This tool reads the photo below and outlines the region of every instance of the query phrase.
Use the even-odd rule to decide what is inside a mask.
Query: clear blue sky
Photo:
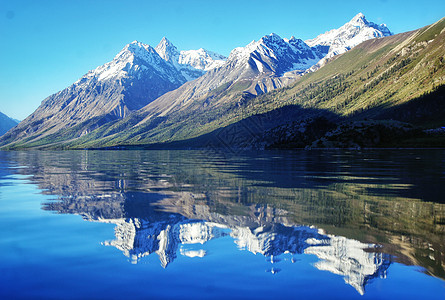
[[[88,71],[111,60],[127,43],[136,40],[155,46],[164,35],[181,50],[204,48],[226,55],[235,47],[243,46],[273,31],[283,37],[312,38],[328,30],[339,27],[348,21],[359,12],[363,12],[369,21],[384,23],[395,33],[412,30],[432,23],[445,16],[445,0],[404,1],[386,0],[363,1],[285,0],[223,0],[219,1],[205,0],[159,0],[155,1],[73,0],[0,0],[0,111],[14,118],[23,119],[34,111],[46,97],[68,86]]]

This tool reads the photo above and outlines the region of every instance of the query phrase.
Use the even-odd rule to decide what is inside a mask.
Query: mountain
[[[42,119],[23,121],[23,128],[3,138],[1,144],[8,148],[27,147],[98,147],[122,145],[142,145],[189,140],[182,145],[204,146],[210,143],[214,146],[258,147],[262,148],[276,145],[282,131],[303,141],[298,146],[310,145],[314,138],[319,138],[328,129],[332,129],[332,123],[320,122],[310,118],[322,115],[327,119],[336,122],[344,115],[336,113],[339,109],[327,110],[306,99],[308,91],[315,87],[310,97],[323,98],[326,106],[328,98],[334,98],[337,94],[354,96],[359,89],[357,83],[342,81],[343,76],[351,76],[347,72],[360,72],[352,67],[367,68],[368,77],[360,76],[361,83],[372,78],[377,72],[371,66],[376,53],[368,51],[366,41],[363,56],[355,54],[347,56],[348,63],[335,68],[335,72],[321,71],[317,75],[301,76],[325,57],[345,51],[362,40],[392,34],[385,26],[368,22],[363,15],[359,14],[341,28],[333,30],[310,41],[312,47],[297,38],[283,39],[275,34],[268,35],[243,47],[235,48],[224,63],[212,54],[199,50],[194,52],[179,51],[165,37],[151,53],[161,61],[171,66],[171,76],[165,78],[186,82],[179,87],[162,95],[139,110],[113,117],[95,119],[95,114],[76,119],[74,123],[61,122],[66,118],[61,108],[55,109],[50,118],[57,118],[52,127],[39,128]],[[310,86],[305,86],[304,95],[296,88],[309,81]],[[379,55],[384,52],[390,56],[386,48],[377,46]],[[373,41],[385,40],[403,43],[400,39],[392,40],[385,37]],[[101,92],[94,98],[111,97]],[[211,69],[193,81],[184,81],[195,78],[207,69]],[[339,58],[334,56],[330,65],[335,65]],[[389,91],[384,97],[395,96]],[[252,117],[266,114],[266,118]],[[332,79],[339,74],[344,74],[338,79]],[[400,61],[400,55],[391,59]],[[87,109],[76,105],[82,112]],[[285,109],[285,105],[292,105],[291,109]],[[318,87],[328,85],[323,91]],[[370,89],[366,88],[368,95],[372,93]],[[233,129],[237,134],[227,133]],[[357,109],[363,109],[362,102]],[[364,62],[360,67],[356,62]],[[292,128],[282,127],[291,124]],[[315,82],[310,78],[319,78]],[[329,85],[334,80],[334,86]]]
[[[304,42],[293,37],[289,40],[285,40],[275,34],[271,34],[263,37],[257,41],[253,41],[245,47],[235,48],[223,64],[217,63],[218,67],[212,69],[197,80],[186,84],[165,97],[157,101],[164,111],[166,106],[174,106],[179,103],[187,103],[206,96],[211,91],[218,93],[223,92],[227,93],[229,90],[241,91],[245,91],[250,94],[255,95],[264,93],[275,88],[287,85],[290,81],[294,80],[294,76],[286,76],[286,72],[295,71],[304,71],[324,56],[317,49],[308,47]],[[168,59],[175,57],[181,61],[187,61],[183,51],[179,57],[174,51],[159,51]],[[171,47],[166,47],[162,46],[162,49],[171,49]]]
[[[201,48],[197,50],[179,51],[177,49],[168,39],[164,37],[154,50],[165,60],[175,66],[188,81],[193,80],[203,75],[207,71],[211,70],[220,66],[224,63],[227,58],[224,56]]]
[[[233,65],[242,70],[240,78],[248,78],[248,76],[255,76],[259,74],[270,73],[277,76],[283,75],[287,72],[297,70],[302,71],[306,69],[323,56],[317,49],[312,49],[301,40],[294,37],[290,39],[284,39],[273,33],[263,37],[257,41],[253,41],[245,47],[235,48],[231,53],[228,59],[228,64]]]
[[[308,47],[303,41],[293,38],[286,40],[275,34],[270,34],[257,41],[253,41],[245,47],[240,47],[232,50],[227,60],[223,65],[208,72],[193,82],[189,82],[177,89],[157,99],[156,103],[141,110],[139,115],[144,114],[158,114],[162,116],[173,113],[178,113],[188,109],[194,110],[197,104],[201,107],[202,102],[213,105],[232,101],[233,93],[240,92],[249,97],[265,93],[278,87],[283,87],[295,80],[295,76],[287,72],[294,71],[303,71],[320,59],[322,55],[317,49]]]
[[[331,30],[314,38],[315,39],[306,40],[305,43],[312,47],[317,45],[329,47],[328,53],[332,53],[339,54],[344,53],[359,44],[370,39],[383,37],[393,35],[385,24],[378,25],[372,22],[369,22],[363,14],[359,13],[350,20],[350,21],[339,28]]]
[[[146,111],[163,115],[168,111],[182,109],[184,103],[191,103],[198,99],[208,101],[209,92],[214,93],[213,97],[228,94],[227,90],[247,92],[246,96],[262,94],[278,87],[283,87],[296,79],[295,74],[285,73],[291,71],[303,71],[321,59],[323,55],[315,48],[310,48],[301,40],[293,38],[285,40],[274,33],[251,43],[247,46],[234,49],[225,63],[222,56],[203,50],[179,52],[173,44],[164,37],[155,49],[141,43],[135,42],[127,46],[111,62],[91,71],[70,87],[46,99],[36,111],[21,123],[21,127],[3,139],[2,144],[15,143],[37,145],[45,144],[50,140],[57,143],[65,140],[78,138],[88,134],[97,128],[129,115],[129,112],[139,109],[167,91],[181,86],[166,97],[160,97],[153,109],[148,107],[131,118],[136,120]],[[204,75],[193,81],[184,83],[203,74],[208,70]],[[220,102],[232,101],[229,99],[221,99]],[[60,130],[70,131],[69,134]],[[126,102],[132,102],[131,107]]]
[[[6,143],[19,140],[24,140],[31,143],[43,138],[80,125],[77,136],[82,136],[108,122],[126,117],[132,112],[140,109],[163,94],[180,86],[187,81],[202,75],[205,71],[222,63],[212,58],[224,59],[224,57],[204,50],[190,51],[180,57],[181,61],[175,61],[168,55],[175,55],[176,48],[165,37],[155,49],[148,45],[135,41],[127,45],[109,62],[90,71],[69,87],[46,98],[33,114],[28,117],[14,130],[3,137]],[[164,52],[161,52],[162,45],[167,45]]]
[[[251,98],[277,88],[283,87],[296,80],[299,74],[318,61],[324,56],[316,49],[308,47],[303,41],[293,38],[286,40],[275,34],[270,34],[250,43],[246,46],[237,48],[232,51],[227,60],[222,66],[213,69],[197,79],[186,83],[177,89],[160,97],[154,102],[126,118],[124,127],[137,125],[138,132],[144,134],[147,128],[153,125],[152,120],[156,123],[165,117],[173,122],[173,126],[182,125],[178,120],[192,116],[198,117],[202,110],[213,108],[224,110],[228,106],[237,106],[239,101],[246,101]],[[105,134],[116,134],[121,128],[119,122],[111,122],[101,129],[104,130],[116,126]],[[63,139],[79,137],[78,133],[81,128],[77,127],[71,131],[57,136]],[[174,58],[174,51],[164,51],[166,59]],[[50,140],[54,142],[54,135],[40,143],[45,144]],[[125,134],[133,135],[132,129],[126,128]]]
[[[345,53],[354,47],[365,41],[376,38],[380,38],[393,35],[392,34],[385,24],[378,25],[372,22],[369,22],[363,14],[359,13],[348,22],[339,28],[331,30],[310,40],[305,40],[306,44],[312,47],[319,47],[325,54],[322,60],[310,68],[311,72],[323,66],[330,59],[337,55]]]
[[[64,145],[68,147],[106,147],[120,145],[148,145],[164,147],[190,147],[243,148],[298,147],[306,147],[343,122],[368,119],[391,119],[431,128],[442,126],[443,102],[440,97],[444,80],[444,19],[434,24],[411,32],[366,41],[340,56],[336,57],[322,68],[285,84],[286,72],[294,67],[287,61],[273,57],[290,57],[289,52],[282,49],[292,49],[289,43],[272,34],[241,48],[233,50],[226,63],[221,67],[210,71],[200,78],[162,96],[125,119],[103,126],[89,135]],[[395,136],[418,134],[404,123],[389,122],[385,123],[359,123],[349,131],[351,136],[363,136],[369,130],[370,141],[355,141],[351,145],[373,146],[384,145],[394,147],[399,142]],[[341,138],[342,134],[333,133],[330,138]],[[74,136],[76,132],[65,132],[65,136]],[[44,143],[50,144],[56,137]],[[275,90],[266,94],[270,87]]]
[[[4,134],[9,130],[15,126],[19,123],[17,120],[15,120],[0,112],[0,136]]]

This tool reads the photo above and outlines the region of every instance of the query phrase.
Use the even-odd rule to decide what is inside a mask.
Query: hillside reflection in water
[[[229,237],[239,250],[263,255],[270,263],[267,272],[278,273],[294,262],[299,255],[313,255],[318,258],[312,267],[339,275],[360,294],[364,294],[366,285],[373,279],[386,277],[394,262],[418,266],[426,274],[444,279],[445,251],[445,174],[445,153],[441,151],[385,151],[359,152],[322,151],[243,153],[228,155],[206,151],[84,151],[62,152],[14,152],[2,155],[19,166],[26,166],[17,170],[35,183],[44,194],[56,196],[42,204],[44,210],[64,214],[82,215],[83,220],[115,224],[115,239],[102,241],[103,246],[116,247],[135,265],[151,255],[157,256],[163,269],[174,263],[178,256],[201,258],[218,254],[222,249],[209,247],[208,242]]]

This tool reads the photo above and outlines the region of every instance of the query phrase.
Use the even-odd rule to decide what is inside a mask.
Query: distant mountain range
[[[1,112],[0,113],[0,136],[2,135],[15,126],[19,123],[18,121],[9,117]]]
[[[322,140],[323,135],[353,115],[359,120],[361,116],[383,118],[390,108],[432,93],[435,100],[438,89],[443,83],[443,48],[440,43],[443,39],[443,20],[423,29],[394,36],[386,26],[369,22],[363,14],[358,14],[349,23],[305,42],[297,38],[284,39],[275,34],[267,35],[243,47],[235,48],[228,58],[203,49],[180,51],[165,37],[156,48],[135,41],[125,47],[112,61],[89,72],[70,87],[45,99],[37,110],[0,140],[0,144],[9,149],[34,147],[41,148],[73,148],[127,146],[161,146],[199,147],[211,145],[217,147],[263,148],[289,145],[293,147],[316,146],[372,146],[383,144],[379,128],[397,135],[412,134],[411,128],[400,123],[364,124],[365,128],[377,126],[377,135],[369,145],[359,140],[349,143]],[[405,115],[400,111],[395,119],[401,121],[419,121]],[[436,117],[424,112],[423,118],[432,118],[435,126]],[[356,126],[349,128],[356,135]]]

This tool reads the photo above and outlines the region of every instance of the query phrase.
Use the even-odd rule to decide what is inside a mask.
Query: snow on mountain
[[[352,20],[341,27],[330,31],[306,42],[296,38],[284,39],[273,33],[250,43],[244,47],[235,48],[227,59],[223,56],[203,49],[180,51],[165,37],[155,48],[136,41],[125,46],[112,61],[90,71],[68,88],[48,97],[36,111],[8,135],[3,137],[6,142],[32,137],[37,140],[47,135],[56,134],[59,130],[75,126],[93,119],[92,123],[70,138],[83,136],[107,122],[128,116],[134,111],[144,107],[144,113],[151,111],[146,120],[155,112],[164,117],[171,111],[182,109],[185,103],[190,103],[205,96],[211,91],[225,84],[237,91],[242,87],[243,91],[253,95],[258,95],[290,84],[302,73],[318,69],[332,57],[345,52],[363,41],[392,34],[384,24],[380,25],[367,21],[363,14],[358,14]],[[198,78],[196,82],[184,84]],[[242,79],[242,84],[235,86]]]
[[[377,245],[362,243],[356,240],[340,236],[328,235],[326,240],[320,240],[312,239],[307,241],[311,246],[305,249],[303,253],[316,255],[320,260],[313,265],[318,269],[331,272],[331,273],[343,276],[345,282],[353,287],[363,296],[365,292],[365,286],[368,281],[373,278],[386,278],[387,270],[390,264],[390,260],[386,254],[370,251]]]
[[[151,69],[159,75],[173,83],[181,83],[185,82],[185,78],[181,78],[176,69],[164,59],[158,55],[155,49],[150,46],[134,40],[133,42],[125,46],[115,57],[112,61],[96,68],[96,69],[89,72],[76,83],[80,82],[85,78],[95,77],[100,81],[108,80],[111,79],[116,80],[129,77],[137,73]],[[138,78],[139,80],[142,74],[138,74]]]
[[[180,53],[177,49],[167,38],[163,37],[163,38],[160,42],[155,48],[156,51],[159,55],[161,57],[165,60],[171,63],[177,62]]]
[[[361,43],[367,40],[375,38],[379,38],[392,35],[392,34],[385,24],[379,25],[369,21],[366,18],[362,13],[359,13],[350,20],[350,21],[339,28],[331,30],[314,38],[315,39],[305,40],[306,44],[312,47],[325,47],[326,51],[326,56],[314,67],[317,69],[322,66],[331,58],[336,55],[344,53]]]
[[[201,70],[208,71],[213,69],[219,67],[225,63],[226,57],[217,53],[200,48],[201,49],[195,50],[180,51],[179,61],[178,59],[179,64],[188,65]]]
[[[71,128],[80,124],[85,124],[82,129],[75,132],[77,138],[86,134],[105,123],[128,116],[131,112],[140,109],[149,103],[167,92],[176,89],[188,80],[172,64],[166,61],[149,45],[134,41],[126,46],[115,56],[113,60],[88,72],[73,84],[61,91],[46,98],[34,112],[6,135],[2,138],[8,141],[17,140],[24,138],[32,138],[37,140],[49,135],[56,134],[63,129]]]
[[[224,85],[225,90],[242,91],[252,95],[263,94],[274,89],[286,86],[297,78],[296,74],[285,74],[291,71],[301,73],[321,59],[323,55],[318,49],[307,46],[304,42],[293,37],[286,41],[276,34],[272,33],[263,37],[257,41],[253,41],[244,47],[239,47],[232,50],[226,61],[219,67],[211,70],[194,81],[188,82],[177,89],[160,97],[154,102],[149,104],[141,111],[141,115],[145,115],[144,119],[138,123],[142,124],[149,120],[153,115],[164,116],[181,110],[183,115],[194,115],[193,111],[197,106],[191,104],[204,100],[210,92]],[[161,56],[168,57],[162,53],[175,53],[169,50],[168,44],[165,39],[158,47]],[[211,97],[218,95],[212,105],[219,101],[232,100],[219,98],[219,94],[215,94]]]
[[[306,70],[323,58],[323,53],[316,47],[310,47],[303,41],[293,37],[289,39],[282,39],[279,35],[272,33],[261,38],[257,41],[253,41],[244,47],[239,47],[232,50],[227,60],[219,67],[211,70],[199,78],[183,85],[179,88],[160,97],[145,107],[140,111],[144,118],[137,124],[142,124],[148,121],[154,116],[166,116],[181,111],[182,116],[191,116],[198,112],[193,110],[202,108],[194,104],[202,101],[206,104],[210,92],[222,87],[232,93],[243,92],[247,95],[260,95],[277,88],[284,87],[293,82]],[[232,100],[221,93],[217,92],[211,95],[214,99],[210,102],[212,106],[221,103]],[[159,46],[164,52],[168,47]]]
[[[347,23],[339,28],[327,32],[305,42],[294,37],[283,39],[278,35],[274,33],[265,36],[257,41],[253,41],[245,47],[239,47],[234,49],[227,58],[222,55],[201,48],[196,50],[179,51],[165,36],[154,49],[148,45],[136,41],[128,45],[117,55],[113,61],[97,68],[86,75],[91,76],[97,76],[100,81],[111,78],[121,78],[145,68],[148,64],[165,76],[172,82],[178,81],[178,76],[171,67],[175,68],[182,76],[179,81],[190,81],[202,76],[205,72],[223,66],[227,61],[238,65],[245,64],[261,73],[273,72],[280,76],[286,72],[298,70],[303,71],[310,68],[318,63],[325,62],[333,56],[344,53],[365,40],[393,35],[385,24],[378,25],[367,20],[363,14],[359,13]],[[135,58],[143,61],[142,66],[134,63]]]
[[[181,85],[186,82],[197,78],[201,76],[207,71],[220,66],[225,62],[226,58],[219,54],[204,49],[183,51],[179,51],[165,36],[158,45],[154,48],[149,45],[136,41],[126,45],[111,61],[90,71],[76,82],[75,85],[83,83],[94,78],[99,81],[129,79],[134,80],[144,77],[151,78],[154,73],[161,78],[175,84]]]
[[[156,47],[155,49],[159,56],[168,62],[170,62],[188,81],[193,80],[203,75],[205,72],[221,66],[227,58],[222,55],[201,48],[197,50],[178,51],[178,50],[165,36]]]
[[[235,48],[229,55],[228,61],[236,65],[248,65],[252,68],[257,70],[261,73],[273,72],[277,75],[281,75],[287,72],[297,70],[305,70],[323,58],[323,54],[316,48],[311,48],[303,41],[294,37],[290,39],[283,39],[278,35],[273,33],[263,37],[257,41],[253,41],[246,46]]]

